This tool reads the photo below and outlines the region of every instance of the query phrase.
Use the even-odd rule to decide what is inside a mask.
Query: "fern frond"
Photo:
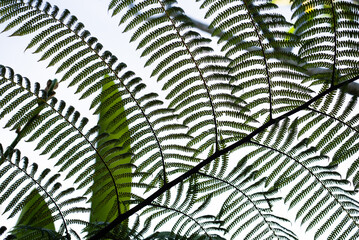
[[[164,199],[161,202],[157,201],[153,202],[150,206],[143,211],[142,216],[150,215],[150,217],[146,219],[146,222],[153,222],[155,219],[160,217],[161,219],[154,227],[155,231],[165,224],[166,222],[176,220],[176,222],[173,226],[171,232],[172,232],[178,235],[189,236],[194,239],[197,239],[199,235],[203,234],[206,238],[219,237],[215,232],[224,232],[224,229],[220,225],[220,221],[216,220],[215,216],[209,215],[200,215],[209,202],[205,201],[194,209],[192,207],[192,201],[195,196],[190,195],[183,198],[181,190],[185,190],[186,188],[185,184],[181,184],[176,194],[175,200],[171,203]]]
[[[346,218],[349,222],[353,223],[355,227],[347,232],[347,234],[351,233],[359,226],[357,220],[358,208],[357,203],[354,199],[350,200],[351,191],[348,190],[348,180],[341,180],[341,175],[334,170],[335,167],[325,165],[327,157],[323,156],[316,156],[316,148],[301,149],[306,146],[301,143],[295,145],[287,152],[282,151],[280,145],[276,141],[272,145],[268,139],[274,138],[281,142],[284,136],[280,132],[276,135],[272,129],[265,138],[257,139],[261,142],[251,142],[261,148],[267,149],[267,154],[263,155],[268,159],[266,163],[260,161],[260,157],[255,163],[258,169],[257,172],[258,177],[262,175],[270,169],[272,171],[266,179],[266,185],[276,178],[273,188],[280,188],[296,181],[294,186],[290,190],[285,199],[285,202],[290,202],[288,207],[292,208],[299,205],[299,209],[295,218],[302,218],[301,224],[308,224],[306,230],[310,230],[318,225],[315,235],[316,240],[324,233],[328,231],[330,227]],[[293,131],[292,135],[296,136],[297,126],[298,122],[292,124],[289,133]],[[287,128],[285,121],[282,128]],[[307,140],[303,142],[307,144],[311,142]],[[268,154],[271,152],[276,152],[276,154]],[[280,158],[285,158],[279,163]],[[317,219],[327,219],[320,221]]]
[[[110,0],[108,10],[117,18],[125,34],[130,34],[130,42],[135,42],[150,71],[149,76],[155,78],[167,94],[166,99],[148,90],[146,83],[100,43],[71,12],[41,0],[2,0],[0,4],[0,23],[11,36],[31,36],[26,49],[31,49],[61,76],[61,83],[67,82],[82,99],[91,97],[90,110],[101,117],[99,123],[93,126],[73,107],[55,98],[53,89],[57,80],[50,81],[45,89],[0,64],[0,120],[4,121],[5,130],[15,131],[15,139],[4,153],[0,144],[0,193],[0,203],[6,203],[5,213],[13,217],[30,202],[29,211],[38,211],[39,215],[21,217],[27,226],[16,228],[25,231],[24,238],[82,238],[68,226],[73,223],[85,225],[90,239],[104,238],[115,239],[221,239],[225,234],[228,238],[263,239],[270,238],[297,239],[287,220],[273,213],[275,203],[282,200],[307,231],[314,230],[316,240],[325,237],[332,239],[359,238],[359,204],[354,197],[359,186],[358,133],[359,114],[355,113],[357,98],[346,98],[349,87],[358,79],[358,4],[347,1],[315,0],[292,0],[294,25],[289,23],[272,2],[252,0],[198,0],[211,22],[208,28],[187,16],[176,0]],[[15,146],[23,139],[33,143],[36,151],[50,159],[57,171],[52,175],[49,169],[40,170],[38,166],[21,157]],[[90,222],[69,218],[79,213],[86,213],[90,210],[81,205],[85,200],[92,205]],[[84,196],[74,197],[75,188],[63,189],[61,184],[73,179],[76,190],[83,190]],[[155,232],[170,221],[175,221],[170,232]],[[348,163],[345,179],[335,170]],[[216,216],[202,213],[213,207]],[[58,220],[59,231],[48,227]],[[132,221],[127,218],[135,214],[139,216]],[[134,194],[139,189],[144,197]],[[218,48],[211,42],[216,38]],[[202,29],[213,36],[202,34]],[[219,205],[217,198],[224,199]]]
[[[315,143],[316,148],[321,151],[321,154],[326,154],[333,153],[330,165],[336,165],[342,162],[347,161],[357,152],[357,135],[358,133],[357,118],[353,111],[357,103],[356,97],[353,97],[348,101],[345,94],[341,91],[327,97],[321,106],[315,107],[309,107],[308,110],[312,112],[306,116],[300,117],[299,121],[305,123],[300,132],[299,131],[299,136],[311,130],[311,134],[308,141]],[[358,171],[356,170],[357,162],[353,161],[347,172],[347,179]],[[317,129],[312,129],[314,125]]]
[[[66,195],[73,192],[73,188],[66,189],[59,192],[63,185],[57,180],[60,175],[59,174],[49,175],[51,169],[45,169],[41,172],[37,174],[38,166],[36,163],[29,165],[29,161],[27,157],[22,157],[20,152],[17,150],[13,150],[12,157],[6,157],[1,150],[1,157],[5,159],[1,168],[1,172],[5,172],[12,171],[9,176],[2,175],[3,181],[0,187],[0,192],[2,192],[2,196],[0,199],[0,203],[11,198],[10,202],[4,210],[4,213],[11,211],[9,218],[14,217],[23,207],[27,202],[32,201],[33,205],[27,210],[31,212],[36,211],[36,214],[24,214],[20,221],[20,224],[27,224],[29,228],[42,228],[58,220],[62,221],[62,223],[65,229],[65,233],[69,236],[68,224],[66,220],[66,212],[73,208],[73,204],[86,200],[86,198],[73,196],[71,198],[61,199]],[[37,199],[34,199],[35,195],[33,190],[34,186],[40,194]],[[45,205],[39,206],[39,202],[45,200]],[[48,215],[49,210],[46,205],[50,206],[52,215]],[[13,177],[19,174],[23,176],[16,179]],[[55,236],[57,233],[50,230]]]
[[[222,178],[200,172],[199,175],[204,179],[200,182],[199,193],[206,192],[208,196],[222,195],[229,191],[230,194],[226,201],[223,202],[221,209],[219,213],[219,218],[223,220],[223,225],[231,232],[231,239],[235,239],[237,237],[243,235],[242,231],[250,229],[246,235],[245,239],[256,239],[259,237],[267,237],[280,235],[284,233],[284,236],[290,239],[297,239],[294,233],[283,226],[281,222],[289,222],[271,213],[272,202],[279,200],[276,198],[268,197],[274,193],[257,193],[255,190],[263,184],[263,179],[254,181],[245,172],[247,169],[240,165],[238,166],[232,170],[230,174]]]
[[[42,6],[40,2],[36,1],[38,7],[28,2],[21,3],[24,6],[28,6],[30,13],[33,9],[42,18],[56,20],[54,21],[62,27],[54,27],[50,24],[42,26],[37,32],[41,32],[35,36],[29,47],[33,47],[38,46],[35,52],[45,52],[40,60],[49,59],[51,65],[59,65],[56,72],[66,71],[61,80],[64,81],[73,78],[69,86],[78,85],[77,92],[85,91],[81,98],[84,98],[98,91],[101,85],[96,82],[106,74],[110,75],[101,84],[114,80],[116,83],[116,87],[101,95],[96,101],[112,95],[117,88],[122,95],[123,103],[125,107],[135,104],[133,110],[141,115],[142,126],[146,125],[153,135],[148,141],[156,142],[157,147],[161,153],[157,161],[161,161],[162,171],[162,175],[166,176],[164,155],[161,147],[161,143],[155,127],[150,124],[159,116],[153,115],[153,120],[148,117],[157,105],[162,103],[156,100],[149,102],[136,96],[144,90],[145,86],[138,77],[135,77],[132,71],[126,71],[121,77],[120,72],[126,65],[122,63],[117,63],[117,58],[111,52],[102,50],[103,46],[97,42],[96,38],[91,36],[82,23],[77,21],[76,17],[71,15],[69,11],[65,10],[60,15],[58,8],[47,3]],[[105,116],[109,117],[116,116],[117,112],[113,109],[109,109]],[[10,16],[18,24],[20,24],[19,16],[15,13]],[[109,101],[96,110],[98,112],[107,107],[111,101]],[[48,152],[50,148],[58,144],[53,140],[44,153]],[[60,133],[59,137],[70,134],[72,127],[66,132]],[[137,144],[136,151],[141,151],[142,144]],[[128,118],[131,120],[130,124],[138,119],[139,118]],[[17,8],[10,2],[8,8]],[[30,18],[29,14],[24,14],[22,18]],[[57,37],[58,33],[64,36],[60,39]],[[114,119],[121,121],[124,117],[119,117]],[[129,129],[130,133],[137,129]],[[60,132],[54,132],[51,134],[57,134]],[[168,181],[165,176],[164,181]]]
[[[256,88],[253,89],[262,89],[263,91],[252,90],[252,95],[253,99],[248,98],[248,93],[239,96],[248,102],[247,108],[254,105],[261,106],[265,103],[269,114],[269,119],[276,111],[274,105],[284,104],[295,107],[289,102],[279,102],[276,98],[284,95],[285,91],[275,89],[277,85],[285,86],[282,82],[290,83],[295,82],[291,79],[304,79],[306,76],[303,69],[288,61],[284,61],[284,54],[278,55],[282,48],[289,47],[296,45],[291,39],[296,39],[295,35],[282,31],[274,30],[282,26],[291,26],[281,15],[270,13],[261,13],[268,9],[276,8],[276,4],[251,2],[244,1],[233,6],[230,2],[224,1],[214,3],[206,1],[202,6],[208,7],[206,18],[214,15],[210,27],[215,28],[215,33],[223,32],[218,42],[226,41],[225,45],[222,47],[222,51],[226,51],[226,57],[230,56],[234,58],[229,65],[231,68],[230,72],[236,74],[237,81],[240,80],[242,85],[243,83]],[[257,100],[260,94],[268,97],[259,102],[248,103]],[[298,62],[300,59],[293,54],[294,62]],[[264,43],[266,38],[269,43]],[[278,81],[277,76],[282,77]],[[310,94],[306,97],[310,98]],[[275,59],[280,61],[273,61]]]
[[[208,44],[210,40],[203,37],[191,27],[193,24],[180,8],[175,5],[175,1],[141,1],[135,5],[131,5],[132,3],[124,1],[118,1],[115,5],[123,7],[126,3],[130,10],[122,13],[121,24],[129,21],[125,29],[128,30],[134,28],[135,32],[131,40],[139,40],[138,49],[144,48],[142,56],[151,55],[145,66],[157,63],[152,73],[152,76],[158,75],[158,80],[166,80],[164,85],[166,89],[171,86],[170,92],[166,97],[172,100],[171,106],[175,106],[181,101],[181,105],[176,107],[177,110],[181,107],[191,108],[191,103],[195,100],[189,96],[195,92],[200,92],[196,98],[204,103],[198,106],[200,109],[209,108],[211,111],[202,111],[202,114],[210,116],[214,119],[211,124],[214,128],[214,138],[211,138],[219,149],[218,136],[219,130],[219,122],[218,111],[221,107],[228,108],[223,105],[239,105],[231,99],[225,99],[225,102],[220,107],[217,103],[215,90],[226,92],[230,92],[234,87],[226,83],[221,78],[232,78],[228,73],[228,68],[222,65],[227,63],[228,59],[222,56],[210,55],[204,56],[203,54],[212,52],[213,50]],[[145,7],[155,9],[155,12],[143,11],[139,11]],[[188,111],[182,111],[179,116],[183,117],[188,114]],[[185,119],[194,118],[193,116],[187,116]],[[178,68],[182,70],[178,74]],[[160,8],[162,12],[157,12]],[[199,138],[197,142],[202,142]],[[223,75],[220,79],[219,74]],[[145,32],[147,36],[143,37]]]
[[[340,82],[341,75],[357,72],[354,68],[349,68],[355,61],[351,56],[357,55],[357,50],[353,49],[347,50],[344,46],[348,47],[352,43],[356,42],[355,36],[358,32],[358,21],[353,21],[352,14],[353,9],[357,9],[357,5],[344,1],[335,2],[333,1],[320,1],[315,0],[302,3],[296,0],[292,8],[296,9],[295,10],[292,17],[296,19],[295,25],[297,34],[299,35],[304,43],[298,53],[307,61],[307,67],[325,67],[328,71],[327,83],[330,83],[332,86]],[[352,6],[352,10],[348,8],[348,5]]]

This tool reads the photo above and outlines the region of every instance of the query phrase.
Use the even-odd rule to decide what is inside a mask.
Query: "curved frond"
[[[62,233],[65,238],[70,239],[69,225],[67,221],[67,216],[76,208],[73,204],[86,201],[86,197],[74,196],[63,198],[76,190],[73,188],[64,189],[59,180],[60,174],[49,174],[51,170],[47,168],[38,173],[38,165],[35,163],[30,163],[28,157],[22,157],[19,150],[13,150],[9,157],[2,151],[2,146],[0,145],[1,150],[0,154],[3,162],[0,170],[2,174],[1,177],[2,182],[0,186],[1,197],[0,198],[0,203],[4,204],[4,201],[9,201],[2,214],[9,213],[9,218],[14,217],[23,207],[27,202],[32,201],[32,205],[26,210],[32,213],[24,213],[19,223],[28,226],[24,227],[34,230],[36,228],[49,234],[48,239],[54,239],[54,236],[59,237],[59,234],[50,229],[46,230],[46,226],[50,225],[59,220],[64,229]],[[14,231],[19,233],[21,226],[20,226]],[[51,215],[47,214],[50,209]],[[84,212],[89,210],[84,208]],[[45,203],[40,205],[43,200]],[[36,191],[40,193],[37,196]],[[27,239],[25,233],[24,239]],[[32,214],[34,211],[37,214]],[[4,175],[6,173],[9,175]]]
[[[298,65],[301,60],[285,48],[297,46],[297,37],[293,34],[283,31],[283,27],[289,27],[292,25],[282,16],[272,12],[269,13],[265,11],[277,8],[275,4],[269,2],[263,3],[260,1],[243,1],[237,1],[234,5],[229,1],[220,1],[216,2],[208,1],[203,1],[201,8],[208,8],[206,18],[211,18],[210,28],[214,29],[214,35],[222,33],[219,38],[218,43],[225,42],[221,50],[226,52],[226,56],[233,58],[229,64],[230,71],[235,77],[234,83],[243,89],[248,86],[251,93],[249,97],[247,90],[238,97],[247,101],[247,108],[257,107],[271,119],[276,114],[287,111],[301,104],[300,99],[303,98],[311,99],[311,91],[307,91],[308,87],[303,85],[294,91],[290,87],[296,85],[298,81],[306,78],[305,70]],[[256,101],[259,97],[262,101]],[[290,90],[292,93],[285,93]],[[287,101],[282,101],[283,97]]]
[[[158,1],[141,1],[135,4],[130,1],[116,1],[110,5],[114,15],[121,14],[120,24],[126,24],[125,31],[134,31],[131,41],[139,40],[138,49],[143,49],[142,56],[150,56],[145,66],[155,65],[151,75],[158,76],[158,81],[164,81],[164,88],[171,90],[166,99],[171,100],[170,106],[175,108],[179,113],[179,117],[185,117],[184,121],[191,126],[197,122],[212,119],[212,122],[205,126],[196,125],[199,131],[207,127],[215,129],[209,133],[215,135],[206,140],[216,144],[216,149],[219,150],[219,133],[223,128],[221,123],[222,119],[219,112],[223,110],[230,111],[235,115],[235,108],[241,109],[240,101],[236,101],[232,98],[223,98],[219,100],[220,93],[229,95],[234,88],[226,79],[235,79],[228,71],[229,59],[223,56],[211,54],[214,51],[210,45],[211,39],[202,37],[194,28],[192,20],[177,6],[175,1]],[[209,144],[200,136],[191,132],[199,148],[208,151]],[[195,107],[202,113],[195,115],[191,111]],[[194,107],[193,102],[202,102]]]
[[[37,33],[27,48],[36,48],[35,53],[43,52],[41,59],[50,61],[49,66],[57,65],[57,73],[65,72],[60,82],[71,80],[69,86],[78,85],[77,93],[83,92],[83,98],[99,92],[103,85],[111,81],[115,81],[115,87],[104,93],[100,93],[100,97],[96,99],[92,107],[96,107],[101,100],[107,98],[109,100],[100,105],[96,111],[98,113],[107,107],[111,102],[109,98],[117,90],[123,100],[118,106],[118,104],[108,109],[104,116],[107,118],[113,117],[114,121],[120,122],[124,120],[124,115],[115,110],[123,107],[127,108],[134,107],[134,111],[138,114],[137,118],[128,117],[126,124],[130,126],[129,132],[132,133],[145,127],[150,133],[148,138],[144,139],[138,139],[138,141],[145,141],[140,144],[135,144],[131,151],[134,153],[140,152],[147,142],[156,143],[155,148],[160,151],[160,155],[155,159],[161,163],[156,170],[157,172],[153,179],[163,179],[162,183],[168,181],[166,174],[166,166],[165,152],[162,148],[161,135],[157,135],[157,128],[152,126],[152,122],[165,115],[169,116],[169,113],[155,111],[162,103],[152,96],[151,102],[149,98],[142,98],[145,87],[140,78],[136,77],[132,71],[121,71],[127,66],[123,63],[117,61],[117,57],[108,51],[102,50],[102,44],[98,43],[97,38],[91,36],[90,32],[86,30],[81,22],[67,10],[61,12],[58,7],[47,3],[42,4],[42,1],[24,2],[19,5],[12,2],[4,3],[3,8],[7,9],[3,16],[3,21],[10,21],[5,31],[18,27],[15,31],[16,35],[26,35],[36,30],[31,27],[42,21],[39,19],[48,19],[47,23],[40,26],[36,29]],[[27,11],[23,12],[16,12],[19,7],[26,7]],[[28,20],[34,22],[30,27],[22,23]],[[54,141],[44,152],[45,153],[57,143]],[[140,125],[133,124],[136,120],[140,119],[141,123]],[[67,135],[71,132],[63,132],[63,135]],[[103,79],[104,74],[108,74],[107,78]],[[113,131],[113,129],[106,129],[106,131]],[[163,124],[170,125],[164,121]],[[63,37],[58,38],[59,34]],[[123,141],[118,144],[124,144]]]

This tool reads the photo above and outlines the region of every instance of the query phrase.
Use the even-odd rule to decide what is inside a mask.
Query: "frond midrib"
[[[220,150],[219,149],[218,134],[218,126],[215,109],[214,107],[213,100],[208,87],[204,76],[196,60],[195,60],[193,55],[179,31],[170,15],[166,9],[162,1],[158,0],[158,1],[162,8],[177,34],[186,50],[190,56],[190,57],[196,68],[198,73],[199,74],[204,86],[208,97],[212,112],[214,125],[215,131],[215,137],[216,151]]]
[[[359,79],[359,75],[355,77],[340,83],[327,89],[311,99],[304,104],[282,115],[263,124],[263,125],[252,132],[245,137],[225,148],[220,150],[201,162],[197,165],[180,176],[166,184],[133,208],[118,217],[108,225],[104,228],[99,231],[96,235],[90,238],[90,240],[94,240],[101,236],[108,231],[143,208],[149,204],[158,197],[171,188],[181,182],[185,179],[198,172],[205,166],[224,154],[225,154],[246,143],[252,139],[252,138],[277,122],[286,118],[300,111],[306,109],[310,105],[329,93],[338,89],[344,86],[349,83]]]
[[[79,36],[79,34],[72,30],[72,28],[68,26],[53,16],[43,12],[43,11],[39,10],[49,17],[52,18],[65,27],[70,31],[79,39],[90,49],[94,52],[97,56],[107,67],[121,83],[127,92],[131,97],[141,112],[152,132],[154,136],[157,143],[157,145],[160,151],[163,169],[164,178],[164,182],[167,182],[166,178],[165,163],[163,152],[161,145],[153,127],[149,119],[140,105],[140,104],[132,93],[129,89],[124,83],[123,81],[113,68],[106,62],[104,58],[100,56],[99,52],[94,50],[85,40]],[[109,171],[110,171],[108,166],[107,166],[105,161],[101,158],[100,158],[102,162],[106,165]],[[115,188],[116,188],[115,180],[111,174]],[[34,8],[33,6],[30,7]]]
[[[111,176],[112,181],[115,188],[117,189],[117,188],[114,177],[109,167],[104,160],[101,155],[97,150],[96,148],[88,138],[83,134],[81,130],[77,128],[74,124],[61,113],[54,108],[54,107],[47,103],[47,101],[46,101],[27,89],[28,88],[26,88],[10,79],[3,77],[5,79],[11,82],[29,93],[36,97],[38,101],[41,101],[49,107],[63,119],[68,124],[80,134],[82,138],[86,140],[86,141],[91,147],[95,152],[96,154],[101,160],[106,167],[106,168],[109,172]],[[117,196],[118,208],[119,206],[119,200],[118,191],[116,191]]]
[[[352,216],[339,200],[327,186],[315,175],[313,171],[312,171],[306,166],[302,163],[288,154],[281,151],[277,149],[254,141],[249,141],[254,144],[271,150],[277,152],[294,161],[304,169],[308,172],[309,172],[311,176],[315,178],[316,182],[321,184],[321,185],[330,195],[340,207],[352,221],[356,226],[359,230],[359,224],[356,220],[354,216]]]
[[[273,234],[273,236],[277,237],[277,235],[267,220],[264,216],[262,212],[252,200],[248,195],[236,186],[233,184],[223,179],[215,177],[216,176],[209,175],[205,173],[199,171],[197,174],[210,178],[214,179],[220,182],[222,182],[233,188],[241,193],[252,205],[255,209],[260,215],[261,217],[264,221],[270,230]]]
[[[18,169],[29,179],[37,185],[38,185],[41,190],[42,190],[55,206],[55,207],[59,213],[63,222],[63,226],[65,227],[66,235],[69,236],[70,236],[69,231],[67,227],[67,223],[63,214],[60,208],[56,202],[48,192],[48,191],[44,189],[42,185],[37,181],[29,174],[23,169],[17,165],[13,163],[12,163],[10,159],[6,158],[7,162],[11,164],[14,167]]]

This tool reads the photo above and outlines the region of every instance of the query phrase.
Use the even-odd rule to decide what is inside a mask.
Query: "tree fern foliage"
[[[8,232],[1,222],[0,233],[12,239],[300,239],[300,233],[294,225],[301,225],[301,232],[308,232],[316,239],[357,239],[359,234],[359,170],[358,113],[357,96],[349,94],[349,88],[359,79],[358,64],[358,4],[354,1],[295,0],[291,2],[292,20],[287,20],[272,1],[242,0],[196,0],[193,5],[204,10],[208,33],[198,27],[198,21],[191,18],[176,0],[108,0],[108,10],[131,44],[135,44],[150,72],[135,72],[127,68],[125,56],[116,56],[102,45],[70,11],[41,0],[0,0],[0,25],[13,36],[31,35],[26,49],[30,49],[57,72],[47,83],[38,83],[23,76],[4,64],[0,66],[0,117],[4,131],[15,137],[10,145],[0,142],[0,201],[3,217],[18,217],[18,224]],[[56,98],[57,84],[74,88],[80,99],[88,99],[91,114],[98,115],[99,120],[94,123],[68,101]],[[46,165],[34,157],[27,157],[28,149],[21,149],[21,142],[31,142],[34,152],[47,158]],[[160,90],[153,92],[146,85],[155,81]]]

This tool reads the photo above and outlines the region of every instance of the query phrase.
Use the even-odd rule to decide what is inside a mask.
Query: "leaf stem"
[[[101,239],[108,232],[114,228],[123,221],[127,219],[134,214],[139,211],[146,206],[151,204],[151,202],[168,190],[192,175],[199,172],[199,170],[220,156],[229,152],[244,144],[249,142],[254,137],[258,134],[274,124],[292,115],[308,108],[310,105],[331,92],[336,90],[346,85],[359,79],[359,76],[357,76],[348,80],[333,86],[322,92],[317,95],[307,102],[288,112],[282,115],[275,119],[271,119],[245,137],[229,146],[216,152],[212,155],[198,164],[194,167],[175,179],[169,182],[155,192],[143,201],[128,211],[122,214],[92,237],[89,239],[92,240]]]
[[[57,89],[58,83],[57,79],[53,79],[55,80],[49,80],[47,83],[47,87],[43,90],[45,94],[44,96],[40,98],[37,108],[35,109],[33,117],[30,118],[25,125],[21,130],[15,130],[17,131],[17,135],[16,137],[1,157],[0,162],[0,166],[5,160],[5,159],[9,157],[16,146],[26,134],[26,133],[33,123],[38,117],[40,113],[46,106],[46,102],[53,97],[55,93],[53,89]],[[63,215],[55,201],[49,194],[41,185],[37,183],[37,181],[24,170],[20,168],[19,168],[25,175],[33,180],[50,199],[52,201],[59,212],[63,220],[66,233],[66,238],[70,240],[70,235]],[[15,165],[9,161],[13,166],[17,166]]]
[[[174,21],[171,17],[171,16],[166,9],[164,4],[162,1],[158,0],[158,1],[161,6],[167,17],[170,21],[176,33],[180,39],[183,45],[190,56],[191,59],[194,64],[201,79],[207,95],[209,100],[209,104],[210,104],[213,117],[214,126],[215,132],[215,141],[216,150],[217,152],[220,148],[219,144],[218,127],[217,118],[215,108],[211,94],[207,83],[203,73],[199,66],[199,65],[194,56],[188,45],[185,41],[184,37],[181,34]]]
[[[331,7],[333,20],[333,24],[334,40],[334,51],[333,49],[334,54],[333,58],[334,58],[333,68],[332,73],[331,86],[334,86],[336,78],[337,73],[336,75],[337,61],[338,61],[337,56],[337,26],[336,21],[337,21],[335,9],[334,3],[335,2],[331,1]]]
[[[0,160],[0,166],[11,153],[16,146],[25,135],[28,130],[33,123],[38,117],[40,112],[46,107],[45,102],[47,102],[55,93],[53,90],[57,88],[58,82],[57,84],[57,79],[53,79],[55,80],[49,80],[47,84],[47,86],[44,91],[46,95],[42,97],[38,103],[38,105],[34,112],[34,116],[30,118],[25,125],[20,131],[20,129],[16,130],[17,134],[16,138],[13,141],[7,149],[3,155]]]
[[[265,69],[268,87],[269,109],[269,120],[273,120],[273,103],[272,96],[271,81],[269,71],[269,66],[268,64],[266,55],[261,36],[260,31],[258,28],[259,26],[260,27],[259,23],[256,22],[254,18],[258,13],[254,10],[253,9],[253,13],[249,10],[256,8],[251,4],[246,4],[248,3],[244,0],[243,2],[247,10],[247,14],[251,21],[254,28],[254,30],[258,38],[258,43],[259,41],[261,51],[263,56],[263,60],[265,65]],[[263,33],[269,33],[268,29],[262,29]],[[273,41],[273,39],[269,39],[269,41]]]

